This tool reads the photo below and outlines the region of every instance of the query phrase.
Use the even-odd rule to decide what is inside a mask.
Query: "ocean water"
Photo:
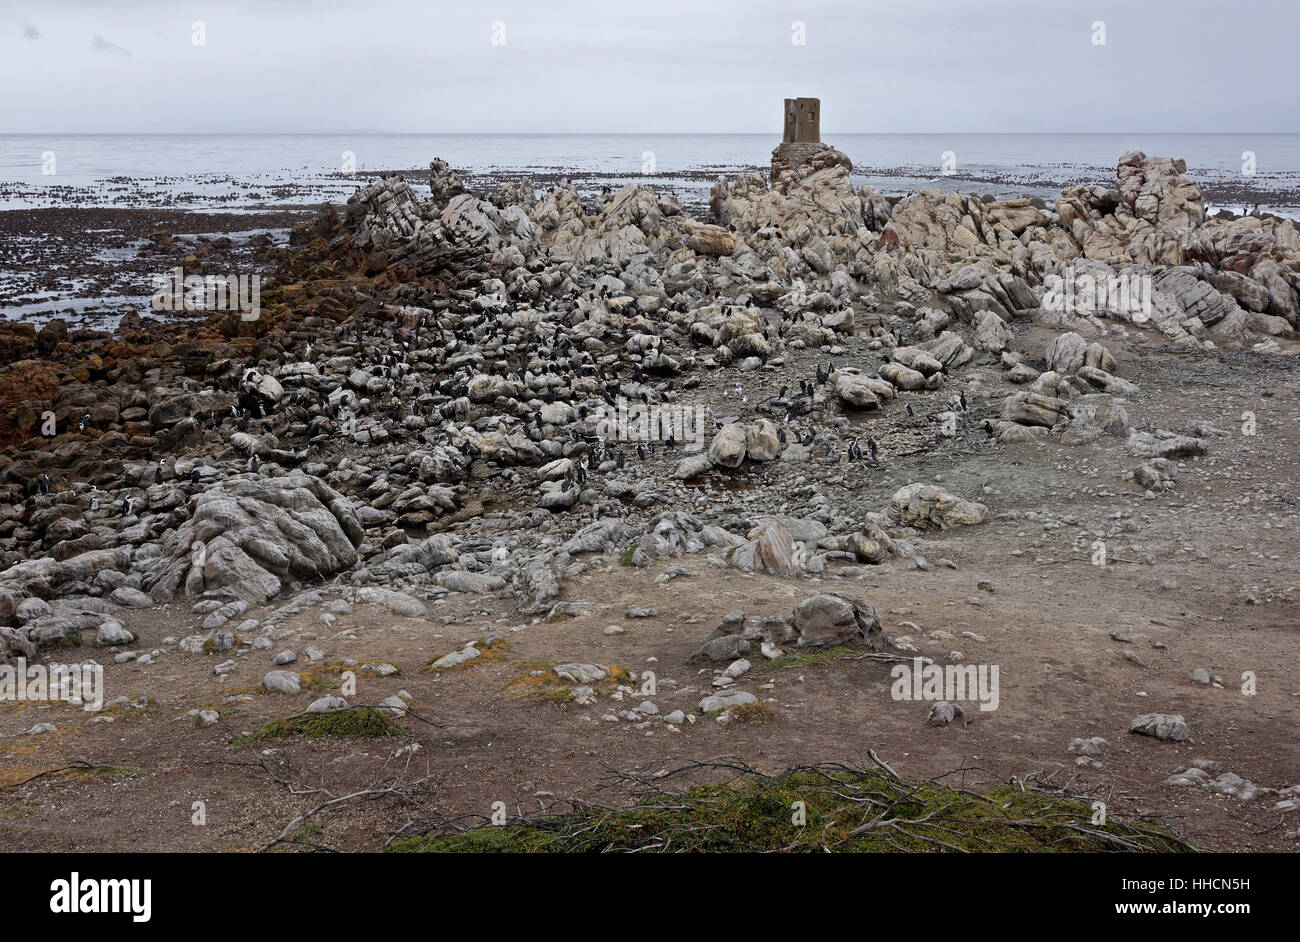
[[[429,161],[440,156],[463,174],[470,188],[491,193],[504,182],[527,181],[541,188],[569,176],[585,195],[639,181],[677,194],[693,214],[707,219],[709,189],[718,177],[767,168],[778,138],[769,134],[713,135],[645,134],[593,135],[402,135],[341,133],[278,135],[0,135],[0,211],[58,207],[243,212],[343,201],[378,173],[403,173],[420,185],[426,184]],[[1300,134],[1242,135],[884,135],[827,133],[824,138],[853,159],[855,185],[873,184],[891,195],[913,192],[925,186],[1006,197],[1024,194],[1054,199],[1064,185],[1113,182],[1116,159],[1129,149],[1184,158],[1211,209],[1249,210],[1255,205],[1300,220]],[[0,319],[42,322],[57,315],[87,326],[110,327],[128,310],[155,317],[148,305],[148,262],[137,258],[143,239],[124,240],[116,223],[69,232],[53,222],[45,234],[38,219],[17,219],[13,230],[0,225]],[[1253,174],[1243,172],[1246,151],[1254,158]],[[279,242],[286,236],[282,230],[266,230]]]
[[[698,209],[715,177],[766,167],[778,138],[769,134],[470,135],[340,134],[273,135],[0,135],[0,209],[58,206],[173,206],[178,208],[235,210],[344,200],[370,173],[413,172],[421,182],[429,161],[440,156],[471,178],[486,182],[571,175],[580,186],[616,185],[636,178],[677,192]],[[1113,182],[1116,159],[1128,149],[1183,158],[1212,206],[1250,207],[1257,202],[1275,212],[1300,217],[1300,134],[955,134],[827,134],[824,139],[846,153],[855,163],[854,183],[875,185],[895,195],[927,186],[1007,196],[1021,193],[1053,198],[1065,184]]]

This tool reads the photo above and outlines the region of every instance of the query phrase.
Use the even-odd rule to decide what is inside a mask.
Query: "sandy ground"
[[[606,786],[616,771],[647,773],[679,762],[727,756],[765,770],[820,761],[860,763],[870,749],[908,778],[936,777],[979,790],[1035,774],[1105,801],[1112,816],[1153,816],[1207,847],[1225,850],[1296,850],[1297,814],[1162,782],[1196,758],[1210,759],[1259,785],[1278,788],[1300,782],[1300,682],[1294,673],[1297,619],[1295,518],[1300,384],[1291,358],[1250,354],[1174,354],[1157,339],[1108,340],[1124,374],[1143,390],[1128,406],[1134,426],[1179,429],[1203,421],[1223,430],[1206,457],[1184,461],[1174,490],[1150,498],[1121,476],[1139,463],[1116,437],[1081,447],[989,445],[977,425],[996,400],[974,397],[967,432],[943,451],[886,456],[882,470],[854,464],[839,487],[822,488],[834,500],[879,507],[901,482],[930,479],[989,506],[988,522],[927,538],[928,572],[897,564],[797,580],[745,574],[695,554],[637,570],[603,557],[565,585],[563,599],[594,603],[592,613],[551,623],[512,612],[512,602],[453,594],[431,602],[428,617],[406,618],[362,604],[327,627],[315,607],[285,623],[271,651],[245,651],[235,673],[222,680],[211,669],[230,654],[186,655],[162,639],[196,633],[200,619],[180,605],[148,610],[130,620],[141,650],[161,649],[156,664],[106,663],[106,697],[148,698],[148,705],[89,713],[69,705],[0,705],[0,850],[227,850],[259,848],[323,801],[402,780],[402,791],[347,800],[288,831],[302,846],[368,850],[443,822],[484,819],[499,800],[514,814],[535,814],[577,799],[616,805],[629,799]],[[725,613],[787,614],[800,599],[821,590],[857,593],[878,607],[887,633],[943,663],[957,650],[965,662],[999,666],[1000,706],[967,726],[927,727],[928,703],[892,700],[888,662],[838,659],[754,673],[737,683],[769,704],[769,722],[723,726],[707,716],[674,728],[601,719],[644,698],[582,706],[529,695],[528,673],[552,662],[590,662],[655,673],[659,709],[692,712],[715,674],[685,661]],[[414,697],[403,739],[283,739],[238,746],[232,740],[332,692],[345,658],[392,663],[401,674],[383,678],[361,671],[353,704],[375,703],[403,689]],[[314,687],[292,697],[260,691],[273,654],[290,646],[305,671],[308,643],[326,652]],[[451,672],[421,673],[428,660],[490,632],[502,635],[509,649]],[[1150,712],[1182,713],[1193,741],[1167,744],[1127,732],[1134,715]],[[1077,769],[1066,743],[1095,735],[1109,740],[1098,769]],[[753,488],[715,488],[707,499],[744,506]],[[217,708],[222,719],[209,728],[180,717],[193,708]],[[1032,330],[1016,346],[1037,355],[1052,333]],[[1106,541],[1109,565],[1092,565],[1090,545]],[[1193,684],[1196,668],[1206,668],[1222,685]],[[719,397],[735,375],[711,378],[709,389]],[[1257,434],[1240,431],[1246,410],[1256,413]],[[54,733],[23,735],[37,722],[54,722]],[[1243,672],[1256,675],[1256,694],[1241,692]],[[627,618],[632,605],[656,611],[652,617]],[[193,824],[194,802],[203,802],[206,823]],[[985,377],[990,394],[1004,386],[994,371]],[[105,768],[49,772],[82,762]]]

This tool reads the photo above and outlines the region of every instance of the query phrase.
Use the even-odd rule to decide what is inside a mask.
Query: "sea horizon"
[[[52,208],[62,205],[130,207],[183,205],[194,210],[316,204],[323,199],[342,201],[369,178],[384,174],[423,174],[434,157],[446,160],[485,193],[505,182],[548,186],[567,176],[589,191],[639,181],[677,193],[695,213],[704,213],[709,189],[719,177],[766,169],[780,136],[772,132],[483,132],[316,131],[312,132],[0,134],[0,209]],[[1243,212],[1259,205],[1279,214],[1300,217],[1300,132],[1249,133],[849,132],[825,131],[823,140],[844,152],[854,163],[853,184],[874,186],[889,195],[902,195],[929,186],[1003,198],[1020,194],[1054,200],[1065,185],[1113,183],[1116,160],[1129,149],[1186,160],[1189,176],[1205,189],[1207,205]]]

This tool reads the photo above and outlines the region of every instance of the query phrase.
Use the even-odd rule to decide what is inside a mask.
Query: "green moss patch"
[[[794,667],[812,667],[824,662],[842,659],[850,659],[860,656],[864,649],[846,644],[831,647],[798,649],[795,654],[783,654],[777,658],[769,660],[761,656],[755,658],[751,657],[751,673],[764,673]]]
[[[624,811],[578,805],[571,812],[506,824],[413,837],[389,845],[392,852],[757,852],[761,851],[842,852],[1095,852],[1100,851],[1161,852],[1195,850],[1165,826],[1112,820],[1095,825],[1092,808],[1082,800],[1008,786],[983,796],[934,782],[906,783],[880,772],[825,765],[792,770],[770,777],[752,771],[726,784],[695,785],[679,795],[657,792]]]
[[[233,745],[247,745],[266,740],[296,736],[305,736],[312,739],[337,738],[373,738],[402,735],[403,731],[387,714],[370,707],[357,707],[320,713],[304,714],[286,719],[273,721],[246,735],[236,738]]]
[[[729,708],[725,710],[714,711],[707,715],[711,717],[726,713],[730,714],[728,725],[762,725],[773,721],[777,718],[777,714],[765,701],[759,700],[755,702]]]

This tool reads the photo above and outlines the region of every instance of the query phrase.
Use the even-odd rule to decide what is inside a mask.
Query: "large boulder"
[[[1158,227],[1187,228],[1198,224],[1204,220],[1204,209],[1199,188],[1190,179],[1183,176],[1186,171],[1185,160],[1165,157],[1148,157],[1142,151],[1128,151],[1120,157],[1117,166],[1117,187],[1121,197],[1137,218],[1147,221]]]
[[[770,523],[762,527],[753,539],[735,548],[730,557],[731,564],[743,569],[790,577],[798,575],[800,570],[796,560],[794,542],[789,531],[778,525]]]
[[[440,208],[445,207],[452,198],[466,193],[467,191],[460,177],[444,159],[436,158],[430,163],[430,187],[433,201]]]
[[[0,664],[10,664],[20,658],[31,661],[36,655],[36,645],[30,640],[26,631],[22,629],[0,627]]]
[[[793,609],[793,624],[798,633],[797,646],[802,647],[830,646],[847,643],[860,642],[876,650],[887,644],[876,609],[863,599],[840,593],[820,593],[798,603]]]
[[[14,565],[0,574],[0,615],[5,615],[6,599],[16,606],[26,596],[53,597],[59,595],[67,584],[92,582],[99,573],[108,570],[127,572],[131,567],[132,551],[130,547],[111,549],[95,549],[61,560],[43,557]]]
[[[729,468],[739,467],[746,457],[748,436],[746,427],[739,423],[732,423],[725,426],[715,435],[708,449],[708,456],[714,465]]]
[[[686,227],[686,245],[700,255],[727,256],[734,252],[736,244],[734,234],[722,226],[691,222]]]
[[[1190,739],[1190,731],[1183,716],[1179,714],[1163,714],[1152,713],[1136,716],[1130,726],[1130,733],[1148,736],[1163,741],[1182,742]]]
[[[834,387],[836,395],[843,401],[856,408],[873,410],[881,408],[882,400],[894,398],[894,386],[885,380],[864,375],[855,370],[839,370],[835,376]]]
[[[774,460],[781,455],[782,446],[776,426],[769,419],[763,418],[745,428],[745,443],[746,457],[753,461],[762,462]]]
[[[918,482],[907,485],[895,492],[886,511],[888,520],[894,524],[922,529],[934,528],[943,529],[959,525],[975,525],[983,522],[987,509],[984,505],[961,498],[937,486]]]
[[[825,548],[853,553],[857,561],[872,564],[879,564],[891,557],[911,558],[914,554],[912,548],[903,542],[894,540],[883,526],[881,517],[877,514],[868,514],[859,531],[827,539],[818,544]]]
[[[242,383],[242,387],[245,394],[259,399],[269,407],[273,407],[281,401],[284,395],[284,390],[279,381],[272,376],[261,372],[255,369],[250,369],[245,372]]]
[[[1035,392],[1017,392],[1004,400],[1001,415],[1003,420],[1025,426],[1051,428],[1070,419],[1071,409],[1068,400]]]
[[[192,518],[180,529],[178,546],[160,575],[154,579],[149,592],[156,601],[168,601],[180,595],[242,600],[251,604],[263,604],[280,593],[283,580],[304,581],[326,577],[351,568],[358,560],[356,549],[364,534],[350,502],[318,479],[297,471],[284,476],[264,479],[246,478],[210,489],[192,499]]]
[[[1049,345],[1046,352],[1046,357],[1049,370],[1062,374],[1076,373],[1085,367],[1090,367],[1113,373],[1116,368],[1115,358],[1105,347],[1095,342],[1090,343],[1074,331],[1058,335]]]

